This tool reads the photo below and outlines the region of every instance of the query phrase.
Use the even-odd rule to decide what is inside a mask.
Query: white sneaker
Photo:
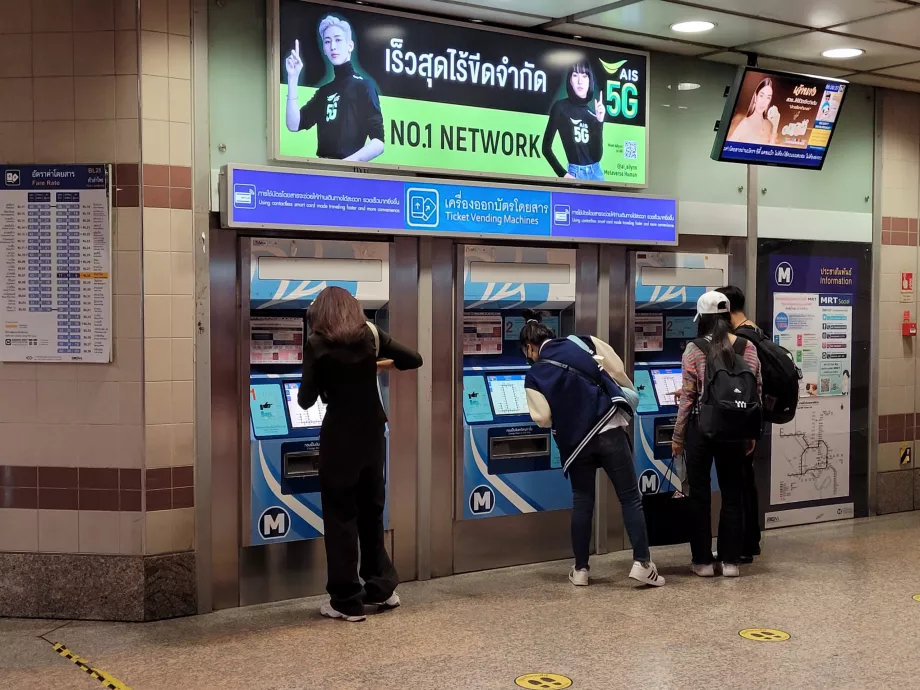
[[[569,579],[572,584],[576,586],[589,586],[589,573],[587,569],[577,569],[573,567],[569,575]]]
[[[723,577],[740,577],[740,569],[737,564],[723,563],[721,567]]]
[[[401,605],[401,601],[399,595],[394,592],[386,601],[382,602],[376,602],[369,604],[371,605],[376,606],[380,609],[391,609],[399,607]]]
[[[322,616],[334,619],[339,619],[348,622],[362,622],[366,620],[366,616],[364,614],[351,616],[344,614],[333,608],[330,602],[326,602],[321,607],[320,612]]]
[[[630,572],[629,577],[644,584],[657,587],[664,586],[665,582],[665,578],[659,575],[656,567],[654,563],[650,561],[644,564],[639,561],[635,561]]]
[[[693,564],[692,567],[693,572],[698,576],[706,578],[711,578],[715,576],[715,570],[714,565],[710,563],[711,564]]]

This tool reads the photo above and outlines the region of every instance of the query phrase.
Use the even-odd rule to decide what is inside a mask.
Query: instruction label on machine
[[[500,313],[465,313],[463,321],[463,355],[488,355],[501,354],[503,340],[502,317]]]
[[[304,329],[303,320],[295,317],[252,317],[250,323],[250,364],[272,363],[279,364],[301,364],[303,357]]]
[[[111,242],[109,172],[104,165],[48,165],[44,166],[0,166],[0,298],[4,334],[0,340],[0,362],[72,362],[109,363],[112,353]]]
[[[634,329],[635,337],[635,352],[663,351],[663,331],[663,315],[659,313],[653,314],[637,313],[635,316],[635,323]]]

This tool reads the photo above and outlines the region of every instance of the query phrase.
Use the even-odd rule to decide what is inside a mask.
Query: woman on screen
[[[762,80],[756,88],[752,97],[745,116],[741,118],[737,115],[732,125],[732,129],[728,137],[728,141],[743,143],[771,145],[777,145],[780,116],[778,108],[772,104],[774,92],[773,80],[768,77]]]
[[[646,524],[627,430],[638,402],[638,396],[620,358],[610,345],[592,336],[574,336],[556,339],[552,330],[542,323],[542,314],[525,310],[526,322],[520,333],[520,345],[528,361],[533,363],[525,378],[526,399],[530,416],[539,427],[552,428],[554,438],[564,458],[563,471],[571,482],[573,497],[571,534],[575,559],[569,578],[574,586],[589,585],[589,554],[595,498],[595,480],[598,468],[603,469],[613,484],[621,504],[626,528],[633,549],[634,563],[628,577],[648,585],[661,586],[666,583],[651,560]]]
[[[321,429],[319,456],[319,475],[325,533],[329,601],[321,607],[321,615],[352,622],[365,620],[365,605],[391,609],[400,605],[400,598],[395,592],[399,577],[385,550],[383,516],[386,493],[384,472],[386,457],[385,426],[387,419],[381,403],[376,374],[385,369],[410,370],[422,366],[422,356],[393,340],[390,335],[367,322],[360,304],[349,292],[339,287],[326,287],[308,309],[307,319],[311,332],[304,346],[303,371],[298,397],[299,407],[308,411],[320,397],[327,406]]]
[[[566,85],[567,97],[556,101],[552,107],[543,137],[542,153],[559,177],[586,180],[605,180],[600,163],[603,152],[603,125],[605,118],[605,107],[601,98],[594,100],[595,84],[593,70],[588,61],[576,63],[567,74]],[[563,167],[552,150],[557,131],[561,139],[569,167]]]

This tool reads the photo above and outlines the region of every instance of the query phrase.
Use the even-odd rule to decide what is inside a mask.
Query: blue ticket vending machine
[[[575,254],[570,250],[467,246],[464,255],[464,279],[462,429],[462,520],[475,520],[571,508],[571,490],[561,471],[562,460],[550,430],[537,427],[530,418],[524,385],[528,365],[519,346],[519,333],[525,322],[521,312],[526,308],[542,309],[551,315],[544,322],[561,337],[574,329],[575,275]]]
[[[651,545],[682,543],[688,540],[689,505],[682,498],[689,488],[684,485],[686,476],[683,461],[672,457],[671,442],[678,411],[675,394],[682,388],[681,358],[687,343],[696,337],[696,301],[705,292],[727,284],[728,255],[657,252],[637,252],[635,256],[636,270],[634,332],[635,367],[634,380],[640,399],[634,422],[634,458],[639,487],[642,494]],[[713,469],[712,490],[718,490]]]
[[[302,363],[302,346],[305,339],[303,314],[318,293],[328,285],[342,286],[361,301],[368,319],[386,329],[389,248],[387,244],[302,240],[253,239],[251,243],[250,298],[250,361],[249,384],[250,446],[249,545],[258,545],[322,537],[324,533],[318,471],[320,432],[326,407],[320,399],[307,411],[297,404]],[[387,395],[385,382],[378,381],[385,408]],[[383,518],[388,525],[388,505]]]

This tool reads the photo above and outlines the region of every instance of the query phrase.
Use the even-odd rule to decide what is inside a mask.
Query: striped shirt
[[[682,377],[683,383],[679,401],[678,417],[673,434],[673,441],[683,444],[685,437],[686,425],[702,393],[706,376],[706,354],[698,347],[690,341],[686,347],[682,357]],[[743,358],[745,362],[756,377],[758,398],[762,398],[762,383],[761,368],[756,348],[751,342],[745,340],[746,345]]]

